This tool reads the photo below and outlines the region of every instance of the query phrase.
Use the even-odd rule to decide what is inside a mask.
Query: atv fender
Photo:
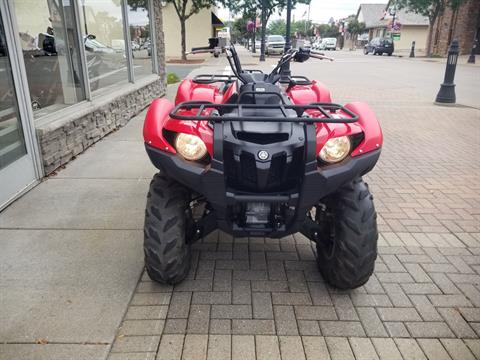
[[[374,112],[367,103],[360,102],[353,102],[345,105],[345,107],[359,116],[359,120],[356,123],[362,127],[364,134],[364,139],[356,149],[352,152],[351,156],[353,157],[367,153],[381,148],[383,143],[383,134],[380,125]]]
[[[168,100],[161,98],[153,100],[147,112],[144,124],[143,133],[145,143],[151,146],[171,153],[176,154],[175,150],[166,140],[163,135],[163,129],[169,118],[169,114],[175,105]]]
[[[290,88],[288,92],[288,95],[294,104],[300,105],[303,104],[308,104],[317,102],[332,103],[330,91],[323,84],[313,80],[311,84],[307,85],[296,85]]]
[[[180,84],[178,88],[177,93],[175,100],[175,105],[187,101],[206,101],[215,103],[216,102],[221,102],[223,98],[219,93],[218,87],[208,84],[198,84],[194,82],[190,79],[184,79]]]

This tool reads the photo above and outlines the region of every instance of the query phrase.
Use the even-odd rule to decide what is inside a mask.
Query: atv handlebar
[[[220,43],[218,38],[210,38],[209,41],[210,46],[193,48],[188,54],[213,53],[216,57],[221,53],[226,53],[230,65],[235,76],[245,84],[251,82],[251,76],[242,76],[248,72],[242,70],[240,61],[234,45],[224,45]],[[317,52],[306,49],[300,48],[298,49],[291,49],[284,53],[276,66],[269,75],[265,79],[266,82],[276,83],[279,79],[279,77],[282,66],[291,61],[299,62],[303,62],[311,58],[334,61],[334,59],[326,56],[322,53]]]
[[[310,51],[310,57],[311,57],[322,60],[327,60],[334,61],[334,58],[328,57],[326,56],[322,53],[316,52],[314,51]]]

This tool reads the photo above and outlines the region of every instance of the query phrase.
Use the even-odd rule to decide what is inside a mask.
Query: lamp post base
[[[436,97],[435,103],[448,104],[455,104],[456,100],[455,88],[455,84],[448,84],[442,83],[439,91]]]

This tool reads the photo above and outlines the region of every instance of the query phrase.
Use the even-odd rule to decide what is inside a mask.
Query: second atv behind
[[[163,283],[176,284],[186,277],[190,267],[191,244],[217,229],[233,235],[280,238],[300,232],[316,244],[318,267],[327,282],[340,289],[351,289],[363,285],[373,273],[377,250],[378,233],[373,199],[362,176],[372,170],[379,158],[382,144],[382,132],[375,115],[366,103],[356,102],[343,105],[332,103],[329,91],[321,84],[301,76],[282,76],[281,68],[290,61],[303,62],[311,58],[324,59],[324,55],[303,49],[286,51],[270,74],[265,74],[257,70],[244,70],[234,45],[218,47],[218,39],[211,39],[209,47],[193,49],[193,52],[224,52],[234,75],[202,75],[181,82],[174,104],[165,99],[155,99],[148,110],[144,126],[145,148],[152,162],[160,171],[152,180],[147,201],[144,245],[146,269],[151,279]]]

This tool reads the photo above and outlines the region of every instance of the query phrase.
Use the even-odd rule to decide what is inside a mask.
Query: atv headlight
[[[202,140],[197,136],[189,134],[179,133],[175,140],[175,147],[179,154],[187,160],[194,161],[199,160],[205,156],[207,152],[206,146]]]
[[[349,137],[345,136],[340,136],[342,137],[337,137],[329,139],[324,145],[322,149],[320,150],[319,155],[320,159],[328,163],[335,163],[339,162],[345,158],[349,153],[351,149],[351,143]]]

